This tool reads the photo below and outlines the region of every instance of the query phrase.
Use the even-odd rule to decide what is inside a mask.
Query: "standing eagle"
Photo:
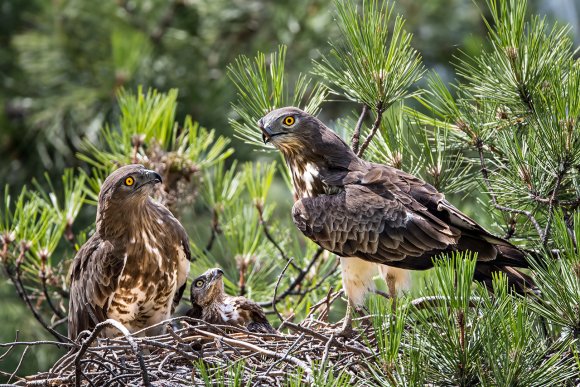
[[[193,280],[190,290],[192,307],[186,314],[191,317],[203,320],[209,323],[216,324],[239,326],[245,327],[250,331],[264,333],[278,333],[269,323],[261,307],[253,301],[240,296],[235,297],[227,295],[224,290],[223,275],[223,271],[218,268],[208,270],[197,278]]]
[[[348,297],[350,311],[353,295],[364,294],[372,278],[363,274],[369,271],[362,261],[368,261],[404,269],[422,270],[433,267],[432,258],[442,253],[469,251],[478,252],[475,279],[491,285],[492,273],[498,270],[505,273],[511,286],[523,293],[533,280],[513,267],[528,267],[525,253],[507,241],[492,235],[446,200],[443,194],[422,180],[390,166],[368,162],[358,157],[342,139],[316,118],[294,107],[286,107],[271,112],[258,121],[264,143],[270,142],[281,151],[290,170],[297,199],[292,210],[293,222],[306,236],[322,247],[342,257],[359,257],[351,263],[348,258],[342,258],[343,284]],[[348,311],[345,325],[350,324]]]
[[[109,175],[103,184],[99,195],[96,222],[96,231],[79,250],[72,262],[68,327],[68,336],[74,340],[81,331],[92,328],[98,323],[110,318],[119,321],[132,333],[167,319],[179,301],[185,288],[191,259],[188,237],[183,227],[167,208],[149,198],[154,186],[162,180],[158,173],[146,169],[141,165],[128,165],[118,169]],[[106,336],[112,336],[118,332],[112,330],[104,332]],[[161,327],[147,334],[156,334],[162,331]]]

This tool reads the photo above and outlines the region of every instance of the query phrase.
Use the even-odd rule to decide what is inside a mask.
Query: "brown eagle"
[[[416,177],[390,166],[368,162],[358,157],[342,139],[316,118],[293,106],[272,111],[258,121],[264,143],[270,142],[281,151],[290,170],[297,200],[292,209],[293,222],[306,236],[322,247],[342,257],[357,257],[360,263],[349,263],[349,258],[343,258],[343,282],[347,295],[365,293],[371,279],[359,274],[368,272],[363,260],[405,269],[423,270],[433,267],[432,258],[442,253],[471,250],[478,253],[475,279],[490,285],[493,272],[500,271],[506,274],[510,285],[521,293],[534,282],[513,267],[528,267],[525,253],[507,241],[492,235],[446,200],[443,194],[427,183]],[[355,279],[346,283],[344,277]]]
[[[69,337],[74,340],[81,331],[92,328],[98,323],[110,318],[121,322],[129,331],[134,332],[167,319],[182,296],[189,271],[191,257],[188,237],[183,227],[167,208],[149,198],[154,186],[162,180],[158,173],[146,169],[141,165],[127,165],[116,170],[107,177],[100,190],[96,221],[96,231],[79,250],[72,263],[68,328]],[[157,328],[146,334],[158,334],[163,328]],[[117,335],[116,331],[105,331],[106,336]]]
[[[240,326],[246,327],[250,331],[264,333],[278,333],[269,323],[261,307],[253,301],[240,296],[235,297],[227,295],[224,290],[223,275],[223,271],[218,268],[213,268],[208,270],[192,281],[190,290],[192,307],[186,314],[190,317],[200,319],[213,324]]]

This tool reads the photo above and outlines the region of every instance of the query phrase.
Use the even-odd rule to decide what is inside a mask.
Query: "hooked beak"
[[[288,134],[288,132],[281,131],[279,132],[273,132],[271,127],[269,126],[264,127],[264,126],[261,119],[258,123],[259,128],[262,132],[262,139],[265,145],[266,144],[271,141],[272,138],[276,136]]]
[[[271,128],[267,127],[264,127],[263,121],[261,118],[258,122],[258,126],[262,133],[262,139],[265,145],[266,144],[267,144],[272,136],[272,133]]]
[[[222,269],[218,268],[214,269],[213,268],[212,277],[212,281],[214,281],[222,277],[224,273]]]
[[[150,170],[145,170],[143,176],[143,180],[140,186],[140,187],[144,186],[148,184],[152,184],[154,185],[162,182],[162,178],[161,177],[157,172]]]

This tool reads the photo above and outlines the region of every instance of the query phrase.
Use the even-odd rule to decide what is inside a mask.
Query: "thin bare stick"
[[[11,345],[7,346],[10,347],[6,350],[6,352],[1,355],[0,356],[0,361],[8,355],[15,347],[15,345]],[[19,332],[17,329],[15,336],[15,341],[18,341],[19,333]],[[7,345],[4,345],[2,346],[6,346]]]
[[[68,316],[64,316],[64,317],[56,321],[49,326],[53,329],[54,329],[60,325],[66,323],[68,320]]]
[[[287,263],[279,275],[277,279],[276,285],[274,291],[274,293],[271,304],[273,309],[280,320],[280,321],[284,321],[284,320],[281,315],[277,309],[276,303],[277,295],[278,288],[282,277],[283,277],[289,265],[293,260],[293,258],[291,258]]]
[[[38,340],[40,341],[19,341],[4,343],[0,343],[0,347],[7,347],[23,345],[27,346],[30,345],[54,345],[58,347],[59,348],[63,347],[68,348],[73,348],[77,347],[77,345],[71,342],[69,343],[65,343],[57,341]]]
[[[327,343],[326,343],[321,362],[321,369],[324,369],[326,366],[331,345],[334,339],[334,333],[332,333]]]
[[[335,274],[337,270],[340,266],[340,264],[337,260],[337,262],[331,270],[326,273],[325,274],[316,284],[311,287],[304,290],[299,293],[302,297],[300,298],[298,303],[303,299],[305,295],[317,289],[323,284],[325,283],[328,278]]]
[[[319,247],[316,251],[313,257],[309,263],[306,269],[302,269],[298,268],[299,273],[295,279],[283,293],[272,301],[264,303],[259,303],[260,306],[265,307],[270,306],[274,302],[278,302],[282,300],[292,294],[295,288],[303,281],[307,274],[321,255],[324,250]]]
[[[354,131],[351,141],[351,148],[355,154],[358,153],[359,148],[360,136],[361,128],[367,113],[368,109],[367,105],[363,103],[363,108],[356,125]]]
[[[269,227],[263,217],[263,209],[261,205],[257,204],[256,203],[256,207],[258,211],[260,224],[262,227],[264,234],[268,240],[272,243],[286,262],[289,262],[290,260],[283,250],[271,235],[269,231]],[[300,267],[293,263],[290,264],[296,271],[302,271]]]
[[[380,126],[382,119],[383,112],[384,112],[382,108],[382,103],[379,103],[377,107],[377,113],[376,118],[369,134],[366,138],[360,149],[357,153],[357,157],[362,157],[365,151],[369,145],[376,133]]]
[[[138,345],[133,338],[127,328],[117,321],[112,319],[108,319],[96,325],[94,329],[86,340],[84,340],[78,352],[75,357],[75,386],[80,387],[81,385],[81,377],[82,373],[80,361],[82,357],[88,349],[92,342],[96,340],[102,330],[108,327],[112,327],[121,332],[129,343],[134,353],[138,360],[141,370],[141,377],[145,386],[150,387],[151,385],[143,357]]]
[[[11,375],[10,376],[7,382],[9,384],[12,379],[16,374],[20,368],[22,364],[24,358],[30,347],[31,346],[26,346],[21,355],[18,363],[15,369]]]
[[[5,272],[12,281],[19,296],[25,303],[37,321],[60,342],[65,342],[70,341],[68,338],[62,335],[50,327],[45,322],[32,303],[24,286],[21,278],[20,267],[24,259],[26,251],[29,249],[22,242],[20,253],[15,263],[15,273],[11,273],[8,268],[8,264],[6,262],[4,265]]]
[[[287,321],[285,325],[294,330],[305,333],[315,338],[324,342],[327,342],[327,337],[322,334],[317,332],[313,330],[297,324],[292,323]],[[374,354],[369,350],[365,348],[360,348],[344,343],[338,342],[335,340],[334,342],[340,346],[353,352],[363,355],[370,356],[374,356]]]
[[[277,365],[286,359],[295,348],[298,344],[304,337],[304,333],[299,336],[291,346],[287,350],[282,358],[276,361],[268,368],[264,374],[264,376],[268,376],[275,366]]]

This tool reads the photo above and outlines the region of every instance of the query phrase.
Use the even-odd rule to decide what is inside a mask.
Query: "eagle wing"
[[[262,308],[255,302],[244,297],[234,297],[234,304],[240,317],[245,323],[246,327],[249,331],[261,333],[278,333],[270,324]]]
[[[95,233],[81,248],[76,255],[72,265],[71,274],[69,318],[68,322],[69,337],[74,340],[80,332],[87,329],[91,329],[98,323],[106,320],[109,303],[118,285],[119,278],[125,263],[124,257],[115,253],[113,246],[110,242],[102,239]]]
[[[443,197],[434,188],[432,193],[428,186],[423,189],[406,184],[401,185],[396,176],[391,175],[392,171],[384,168],[373,168],[367,172],[348,177],[352,182],[345,185],[343,191],[333,195],[322,195],[297,201],[293,208],[293,218],[296,225],[303,233],[324,248],[342,256],[355,256],[368,260],[385,264],[397,263],[397,266],[418,269],[432,267],[431,259],[427,258],[456,244],[461,234],[458,229],[435,216],[429,209],[434,205],[429,202]],[[424,195],[423,200],[419,201],[414,196]]]
[[[180,243],[177,248],[178,256],[178,269],[177,288],[173,300],[172,314],[178,305],[183,295],[187,285],[187,280],[189,272],[189,266],[192,259],[188,236],[183,227],[178,223],[176,228],[178,232]]]

